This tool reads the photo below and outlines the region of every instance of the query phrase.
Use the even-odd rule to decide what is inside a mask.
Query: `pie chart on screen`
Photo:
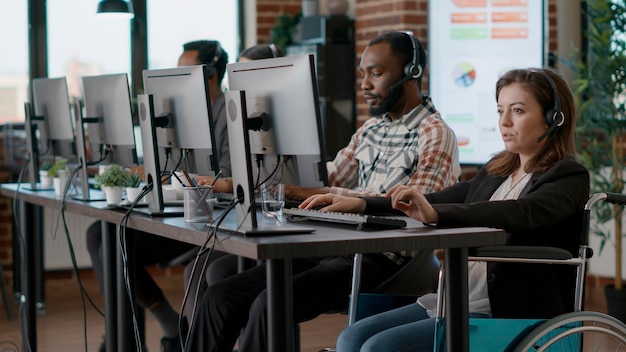
[[[476,77],[476,73],[475,69],[471,64],[465,63],[458,63],[453,69],[453,73],[452,73],[454,81],[458,86],[463,87],[468,87],[472,85]]]

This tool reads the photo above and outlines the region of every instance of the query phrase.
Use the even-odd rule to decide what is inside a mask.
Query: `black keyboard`
[[[297,217],[301,217],[312,220],[350,224],[360,226],[382,227],[389,228],[401,228],[406,227],[407,224],[405,220],[381,216],[367,215],[352,213],[328,212],[323,212],[318,210],[294,208],[283,208],[283,214]]]

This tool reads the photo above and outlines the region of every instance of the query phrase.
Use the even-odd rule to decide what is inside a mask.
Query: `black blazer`
[[[438,227],[481,226],[501,228],[510,233],[509,245],[555,246],[568,250],[574,255],[578,255],[579,236],[582,230],[582,210],[589,195],[589,174],[586,168],[570,158],[561,161],[543,173],[534,173],[517,200],[489,202],[489,198],[506,178],[487,175],[486,168],[482,168],[472,180],[458,183],[439,192],[424,195],[438,213]],[[487,272],[489,295],[493,317],[515,318],[547,318],[573,310],[575,275],[574,267],[532,264],[489,263]],[[367,203],[366,212],[390,210],[390,200],[366,198]]]

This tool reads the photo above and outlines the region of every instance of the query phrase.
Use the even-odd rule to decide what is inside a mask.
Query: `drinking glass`
[[[262,210],[264,215],[270,217],[280,219],[283,214],[284,200],[284,196],[285,184],[264,184],[262,188]]]

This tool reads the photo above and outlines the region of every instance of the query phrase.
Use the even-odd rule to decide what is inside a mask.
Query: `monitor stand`
[[[88,161],[87,160],[87,143],[84,126],[84,123],[90,121],[85,121],[82,114],[82,104],[80,100],[74,103],[75,128],[76,134],[76,149],[78,161],[80,168],[79,172],[81,184],[81,191],[79,195],[71,197],[76,200],[89,201],[102,201],[106,200],[102,191],[94,190],[89,187]]]
[[[246,237],[269,236],[292,235],[309,234],[315,231],[315,228],[293,225],[287,223],[283,224],[269,223],[257,223],[257,226],[253,228],[245,225],[241,226],[238,228],[229,227],[228,225],[221,225],[220,229],[231,231],[235,232]],[[276,220],[272,219],[270,220],[274,221]]]
[[[256,209],[251,157],[249,131],[246,123],[248,118],[245,95],[245,91],[235,90],[230,90],[225,93],[226,104],[227,126],[230,147],[231,163],[234,196],[241,201],[235,207],[237,229],[232,229],[245,236],[263,236],[287,234],[296,234],[311,233],[315,229],[287,224],[276,224],[275,220],[267,221],[259,220]]]
[[[182,206],[166,206],[164,205],[160,166],[154,109],[153,96],[146,94],[137,94],[139,121],[141,131],[143,151],[144,169],[145,179],[148,184],[152,184],[152,189],[146,196],[148,204],[147,208],[132,209],[135,211],[156,217],[175,216],[180,216],[184,215],[184,210]]]
[[[26,101],[24,105],[25,109],[25,122],[26,144],[28,156],[29,178],[29,185],[22,187],[25,189],[31,191],[48,191],[54,188],[42,188],[41,184],[39,181],[39,152],[36,134],[36,126],[34,121],[42,119],[34,115],[32,104]]]

